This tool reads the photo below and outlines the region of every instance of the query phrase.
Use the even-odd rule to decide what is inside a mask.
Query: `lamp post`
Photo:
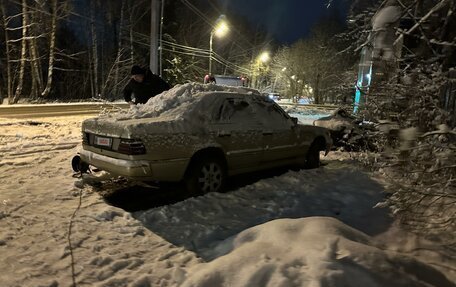
[[[281,75],[283,74],[276,74],[275,80],[273,85],[272,92],[275,92],[276,87],[279,76],[283,76]],[[281,69],[281,72],[283,73],[288,69],[285,67]]]
[[[226,35],[229,29],[227,24],[225,20],[225,16],[221,15],[217,21],[217,22],[215,26],[211,31],[210,35],[209,50],[210,51],[209,58],[209,75],[213,74],[212,73],[212,68],[213,42],[213,38],[214,34],[218,37],[220,38]]]
[[[269,52],[265,51],[263,52],[257,56],[253,66],[252,73],[253,87],[256,88],[260,88],[260,82],[262,78],[262,66],[267,64],[266,63],[271,59]]]

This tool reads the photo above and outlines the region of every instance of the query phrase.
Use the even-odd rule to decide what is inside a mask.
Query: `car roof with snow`
[[[203,108],[209,108],[218,100],[217,96],[230,94],[240,96],[261,96],[257,90],[243,87],[238,87],[222,86],[210,84],[210,85],[195,83],[188,83],[181,85],[177,85],[171,89],[160,94],[150,99],[146,104],[133,106],[127,111],[107,116],[118,120],[152,118],[172,118],[176,119],[192,113],[200,101],[204,98],[205,103]]]

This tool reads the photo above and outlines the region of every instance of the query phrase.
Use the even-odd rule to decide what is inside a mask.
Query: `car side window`
[[[255,107],[259,118],[262,123],[271,128],[280,128],[278,129],[286,128],[286,129],[291,127],[291,119],[286,115],[284,113],[277,105],[271,102],[267,101],[258,101],[260,100],[254,102]]]
[[[218,121],[223,122],[228,122],[239,123],[251,121],[252,117],[254,116],[253,111],[250,105],[247,101],[240,99],[228,99],[223,102],[220,108],[218,118],[217,116]]]

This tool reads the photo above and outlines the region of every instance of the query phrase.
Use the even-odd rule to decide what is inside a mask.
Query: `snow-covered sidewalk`
[[[350,286],[455,286],[455,262],[454,255],[421,239],[402,231],[383,209],[372,209],[382,198],[382,186],[348,160],[345,155],[335,154],[326,159],[327,166],[314,170],[290,171],[222,194],[210,194],[168,205],[131,213],[107,204],[91,185],[80,188],[80,180],[73,178],[70,166],[71,158],[77,151],[80,140],[80,124],[84,116],[54,119],[40,119],[34,122],[0,119],[0,280],[2,286],[72,286],[71,255],[68,238],[71,239],[77,286]],[[78,206],[81,197],[81,207],[75,214],[70,235],[69,230],[70,219]]]

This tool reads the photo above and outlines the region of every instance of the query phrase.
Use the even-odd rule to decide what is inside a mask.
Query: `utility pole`
[[[159,18],[160,10],[160,0],[151,0],[151,23],[150,46],[150,70],[155,74],[159,74],[158,55],[159,38],[160,16]]]
[[[162,77],[163,69],[163,46],[162,48],[163,32],[164,14],[165,0],[161,0],[161,4],[160,21],[160,27],[159,46],[159,73],[160,77]]]
[[[210,47],[209,52],[210,50],[209,57],[209,75],[212,76],[212,59],[213,55],[212,57],[213,51],[213,33],[214,35],[213,29],[210,34]]]

